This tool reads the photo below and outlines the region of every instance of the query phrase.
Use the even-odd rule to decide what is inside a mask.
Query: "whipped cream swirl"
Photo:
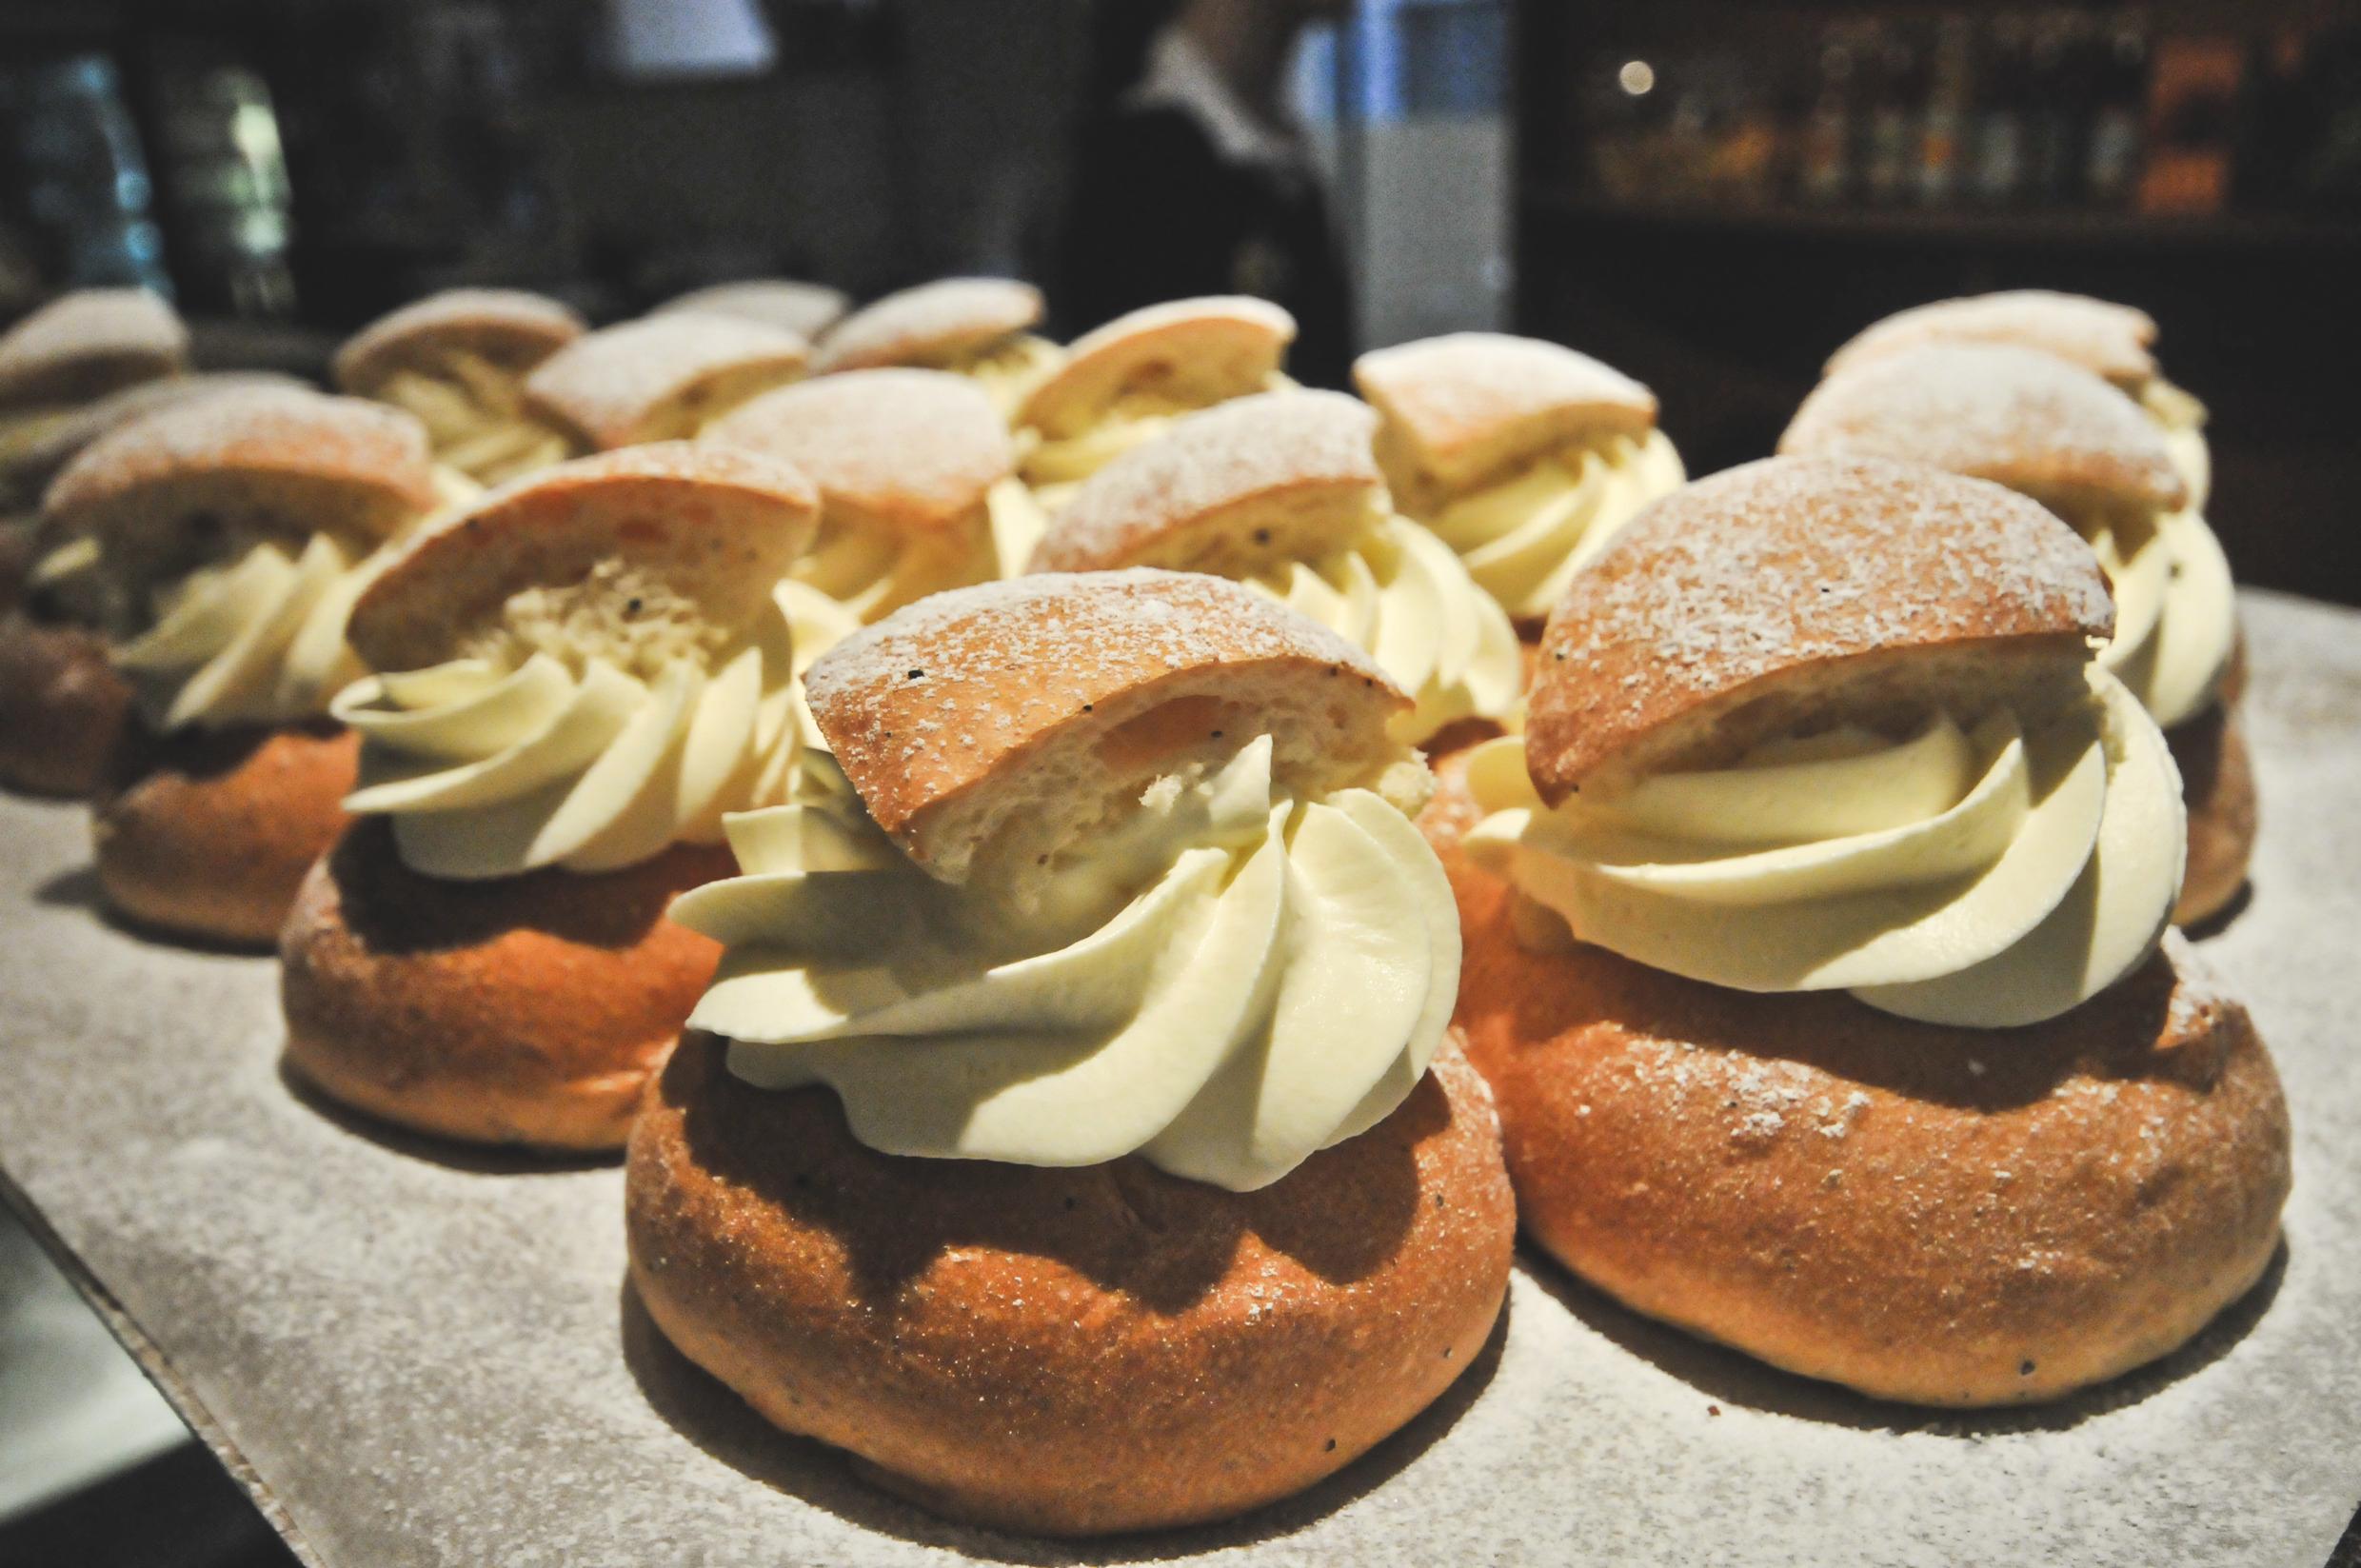
[[[532,418],[524,407],[521,378],[478,354],[453,349],[441,356],[442,376],[406,367],[392,373],[371,395],[376,400],[408,410],[426,426],[436,459],[486,485],[497,484],[566,459],[572,450],[565,436]]]
[[[1135,815],[1061,870],[1042,912],[1022,916],[984,890],[950,886],[923,875],[870,824],[840,775],[819,800],[729,819],[728,835],[746,874],[684,894],[671,916],[728,949],[689,1025],[728,1037],[730,1070],[764,1088],[825,1083],[838,1092],[856,1138],[888,1154],[1082,1166],[1138,1153],[1165,1171],[1239,1191],[1260,1187],[1391,1114],[1420,1078],[1449,1021],[1460,964],[1456,911],[1439,865],[1406,816],[1363,789],[1296,802],[1274,788],[1266,736],[1210,776],[1160,781]]]
[[[552,865],[585,873],[615,869],[651,858],[676,842],[718,843],[724,814],[787,800],[803,738],[788,611],[776,605],[736,648],[704,665],[683,657],[644,677],[595,656],[575,663],[538,649],[507,662],[470,656],[421,670],[370,676],[341,693],[331,711],[363,737],[359,787],[344,803],[348,812],[389,816],[404,862],[425,874],[455,880],[500,879]]]
[[[1023,459],[1023,475],[1052,512],[1074,487],[1121,455],[1165,436],[1176,420],[1211,405],[1190,401],[1155,389],[1134,389],[1121,393],[1077,428],[1061,432],[1040,430]],[[1276,371],[1251,392],[1294,388],[1295,381]]]
[[[1453,723],[1474,717],[1508,724],[1518,708],[1522,674],[1522,648],[1499,604],[1475,586],[1459,559],[1433,534],[1399,516],[1388,515],[1355,544],[1312,561],[1286,563],[1247,580],[1247,585],[1318,622],[1367,651],[1416,705],[1393,725],[1396,739],[1415,744]]]
[[[1685,477],[1678,454],[1662,432],[1652,430],[1642,437],[1616,434],[1557,451],[1500,479],[1445,502],[1425,522],[1462,559],[1471,576],[1518,622],[1545,620],[1574,574],[1646,505],[1679,487]]]
[[[2195,509],[2190,508],[2133,525],[2104,522],[2082,527],[2108,574],[2117,606],[2116,634],[2099,655],[2100,664],[2119,677],[2163,726],[2173,727],[2197,715],[2213,698],[2233,653],[2237,631],[2234,588],[2229,565],[2215,535]]]
[[[315,534],[293,555],[278,541],[258,542],[224,564],[200,568],[157,592],[149,629],[111,648],[112,662],[130,676],[148,722],[160,731],[295,722],[326,713],[335,693],[364,671],[345,640],[348,613],[378,565],[329,535]]]
[[[1020,333],[950,360],[941,368],[976,380],[1004,418],[1012,418],[1031,390],[1059,367],[1063,356],[1059,347],[1035,334]]]
[[[2210,447],[2203,431],[2209,413],[2201,400],[2159,376],[2150,378],[2140,388],[2138,401],[2161,427],[2173,465],[2188,486],[2190,509],[2200,512],[2210,498],[2211,467]]]
[[[1046,518],[1023,484],[1012,477],[997,484],[987,492],[987,526],[977,534],[957,536],[900,535],[824,517],[815,545],[790,568],[794,579],[843,605],[860,624],[874,621],[930,594],[1020,574],[1046,527]]]
[[[1904,741],[1850,727],[1765,744],[1730,768],[1652,776],[1612,794],[1588,789],[1549,809],[1533,790],[1517,740],[1491,743],[1472,760],[1468,782],[1487,815],[1468,838],[1468,853],[1563,923],[1559,932],[1688,978],[1757,993],[1845,988],[1875,1008],[1933,1022],[1992,1028],[2031,1023],[2065,1012],[2131,971],[2159,941],[2178,891],[2186,849],[2179,778],[2160,731],[2115,678],[2091,668],[2089,696],[2029,728],[2004,708],[1964,724],[1938,713]],[[1533,943],[1549,930],[1528,908],[1518,935]]]

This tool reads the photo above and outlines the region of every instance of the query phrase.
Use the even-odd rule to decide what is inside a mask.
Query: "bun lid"
[[[1278,369],[1298,330],[1293,316],[1275,304],[1245,296],[1207,296],[1162,303],[1128,312],[1072,342],[1061,368],[1033,388],[1021,408],[1017,423],[1054,431],[1085,421],[1126,390],[1168,390],[1204,405],[1262,389]]]
[[[172,308],[153,292],[137,288],[104,288],[70,292],[31,312],[0,337],[0,406],[83,401],[131,384],[172,375],[186,367],[188,349],[188,329]]]
[[[581,336],[544,361],[526,380],[526,404],[533,410],[571,429],[585,445],[604,450],[689,435],[707,418],[763,390],[802,375],[808,358],[808,345],[800,335],[744,318],[680,311],[608,327]]]
[[[684,311],[744,318],[788,330],[813,342],[851,308],[851,299],[841,290],[818,284],[787,279],[751,279],[720,284],[690,290],[657,307],[652,314],[661,315]]]
[[[971,379],[937,370],[883,367],[821,377],[764,393],[709,426],[701,439],[784,459],[812,481],[830,515],[900,536],[937,534],[960,529],[982,520],[989,489],[1013,472],[1017,457],[1005,425],[989,397]]]
[[[2029,288],[1949,299],[1911,308],[1876,322],[1839,347],[1827,362],[1828,374],[1903,349],[1933,343],[2003,344],[2037,349],[2072,362],[2120,386],[2133,387],[2151,379],[2158,369],[2151,349],[2157,336],[2156,323],[2137,308],[2087,296]]]
[[[1722,765],[1771,736],[1835,723],[1907,723],[1932,705],[2019,704],[2035,712],[2082,690],[2081,667],[2113,629],[2113,607],[2094,554],[2049,510],[1995,484],[1875,459],[1779,457],[1743,466],[1688,486],[1646,508],[1570,585],[1544,630],[1527,729],[1527,766],[1541,796],[1553,805],[1584,785],[1678,767]]]
[[[2067,505],[2177,509],[2188,502],[2188,489],[2157,424],[2126,394],[2074,365],[2039,350],[1998,344],[1930,344],[1882,354],[1834,374],[1808,396],[1779,444],[1789,455],[1858,455],[1911,462],[2002,484],[2038,499]]]
[[[381,404],[265,384],[179,400],[129,421],[85,447],[53,480],[43,504],[50,522],[69,530],[163,533],[191,526],[235,526],[299,537],[328,530],[368,542],[389,537],[440,502],[426,430],[413,416]]]
[[[419,535],[376,577],[351,611],[347,637],[362,659],[378,670],[422,669],[453,658],[497,625],[510,597],[535,587],[588,594],[613,625],[625,625],[644,613],[676,615],[685,603],[704,629],[725,634],[753,623],[816,525],[818,496],[807,480],[787,465],[751,453],[673,441],[566,462],[502,486]],[[665,596],[663,605],[639,603],[653,588]],[[601,569],[613,562],[630,569],[623,575]]]
[[[148,414],[226,391],[274,388],[302,391],[309,389],[293,377],[267,371],[231,371],[176,375],[135,384],[107,394],[52,422],[47,422],[29,439],[11,442],[0,457],[0,489],[12,487],[33,494],[77,454],[104,435]]]
[[[1427,339],[1363,354],[1353,367],[1356,386],[1384,418],[1388,443],[1421,472],[1449,486],[1462,486],[1557,447],[1601,433],[1643,434],[1655,427],[1657,401],[1646,387],[1597,360],[1553,343],[1496,333],[1465,332]]]
[[[1042,292],[1027,283],[993,278],[961,278],[929,283],[884,296],[839,323],[820,345],[814,368],[825,372],[897,366],[940,366],[1000,340],[1034,328],[1045,315]]]
[[[1205,570],[1233,566],[1247,570],[1272,560],[1308,558],[1351,538],[1364,527],[1385,490],[1373,453],[1377,416],[1358,400],[1332,391],[1282,390],[1237,399],[1178,420],[1164,437],[1126,452],[1077,487],[1033,556],[1034,569],[1071,572],[1137,565]]]
[[[984,866],[1022,876],[1136,805],[1146,784],[1195,764],[1219,764],[1264,733],[1274,737],[1274,772],[1282,786],[1318,794],[1406,759],[1386,726],[1410,703],[1365,654],[1323,627],[1225,579],[1135,568],[1121,572],[1037,575],[934,595],[854,634],[820,657],[806,675],[810,709],[832,752],[876,821],[928,873],[957,883]]]
[[[585,333],[587,325],[572,308],[557,301],[528,291],[496,288],[454,288],[428,295],[382,316],[348,340],[337,352],[332,367],[335,383],[344,390],[361,395],[373,391],[399,370],[433,365],[440,355],[455,350],[468,352],[520,374]]]

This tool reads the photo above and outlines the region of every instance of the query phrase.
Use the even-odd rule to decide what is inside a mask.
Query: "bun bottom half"
[[[643,1093],[712,976],[720,947],[665,917],[674,896],[735,871],[725,847],[677,845],[652,860],[619,871],[584,875],[552,869],[497,881],[466,883],[426,877],[403,863],[385,820],[357,821],[306,877],[279,937],[288,1066],[332,1100],[392,1123],[457,1141],[575,1151],[620,1149]]]
[[[340,802],[354,787],[358,738],[325,720],[308,725],[144,737],[127,746],[129,764],[93,801],[93,839],[99,882],[109,906],[134,923],[170,934],[238,945],[269,947],[277,936],[306,874],[347,824]]]
[[[1484,1346],[1506,1291],[1516,1220],[1489,1093],[1453,1046],[1391,1118],[1255,1193],[1235,1193],[1165,1175],[1137,1158],[1067,1170],[883,1155],[855,1141],[830,1091],[761,1091],[727,1073],[724,1041],[691,1034],[673,1055],[633,1131],[625,1188],[631,1279],[652,1320],[676,1347],[779,1427],[849,1451],[872,1481],[941,1515],[1007,1530],[1066,1537],[1139,1530],[1224,1518],[1301,1490],[1348,1463],[1433,1401]]]
[[[2258,828],[2258,805],[2251,756],[2239,722],[2228,702],[2223,702],[2164,733],[2181,774],[2188,819],[2188,858],[2181,892],[2172,918],[2181,927],[2200,924],[2228,908],[2245,884]]]
[[[130,721],[133,694],[111,664],[102,638],[81,626],[39,619],[20,611],[0,614],[0,786],[28,793],[67,798],[88,798],[103,787]]]
[[[1627,1305],[1788,1370],[1909,1404],[1976,1406],[2050,1400],[2115,1377],[2179,1347],[2257,1281],[2272,1256],[2291,1180],[2289,1117],[2276,1073],[2243,1007],[2210,987],[2176,937],[2135,974],[2059,1020],[2006,1032],[1939,1027],[1882,1015],[1839,993],[1754,996],[1637,965],[1593,945],[1536,956],[1516,943],[1505,884],[1454,864],[1467,949],[1459,1016],[1470,1058],[1494,1085],[1524,1228],[1565,1266]]]

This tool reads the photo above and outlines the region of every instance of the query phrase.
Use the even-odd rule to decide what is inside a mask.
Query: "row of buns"
[[[594,332],[551,301],[483,289],[427,299],[363,330],[337,358],[340,395],[187,376],[151,301],[70,302],[0,338],[0,473],[42,493],[0,644],[0,770],[12,784],[91,795],[101,886],[134,923],[279,949],[289,1067],[333,1100],[438,1137],[627,1153],[626,1217],[634,1291],[669,1340],[778,1425],[847,1449],[879,1482],[955,1518],[1075,1535],[1219,1518],[1303,1488],[1396,1430],[1455,1379],[1494,1331],[1518,1231],[1637,1310],[1875,1397],[1960,1406],[2054,1399],[2171,1352],[2254,1282],[2274,1253],[2289,1178],[2285,1100],[2245,1010],[2171,927],[2218,913],[2242,884],[2255,821],[2229,569],[2207,524],[2203,407],[2161,377],[2139,312],[2048,293],[1946,302],[1880,322],[1837,352],[1772,459],[1689,484],[1645,387],[1570,348],[1467,333],[1364,355],[1354,398],[1285,381],[1286,316],[1256,300],[1175,301],[1054,346],[1029,288],[956,279],[860,309],[805,285],[742,286]]]

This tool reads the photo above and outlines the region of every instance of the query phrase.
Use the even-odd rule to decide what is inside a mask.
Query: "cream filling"
[[[1463,559],[1470,575],[1518,622],[1545,619],[1577,571],[1598,553],[1643,506],[1680,486],[1686,477],[1678,454],[1660,430],[1639,438],[1618,435],[1567,448],[1440,506],[1427,525]]]
[[[2229,566],[2217,539],[2194,508],[2160,516],[2143,536],[2106,526],[2084,529],[2108,574],[2116,603],[2116,634],[2099,655],[2099,663],[2125,683],[2163,727],[2173,727],[2193,717],[2212,701],[2232,656],[2236,634],[2234,589]]]
[[[1248,586],[1329,627],[1371,655],[1390,678],[1414,699],[1414,708],[1394,721],[1394,738],[1413,745],[1462,718],[1512,721],[1520,692],[1523,656],[1513,627],[1496,601],[1477,588],[1458,557],[1433,534],[1399,516],[1387,516],[1352,546],[1339,548],[1312,562],[1285,563],[1247,581]]]
[[[741,645],[710,663],[683,657],[645,681],[596,656],[573,665],[547,651],[532,651],[513,661],[464,658],[422,670],[367,677],[340,694],[331,710],[363,738],[359,787],[344,803],[349,812],[389,816],[404,862],[424,874],[457,880],[504,878],[552,865],[582,872],[607,871],[649,859],[676,842],[717,843],[724,814],[787,800],[801,743],[789,615],[784,606],[762,619]]]
[[[2189,486],[2189,509],[2202,512],[2210,498],[2211,471],[2210,447],[2203,431],[2209,413],[2200,400],[2159,376],[2153,376],[2140,389],[2139,401],[2161,427],[2174,466]]]
[[[1059,433],[1041,429],[1023,458],[1023,476],[1049,510],[1055,512],[1072,488],[1126,452],[1163,437],[1177,419],[1219,404],[1185,400],[1163,391],[1137,389],[1121,393],[1076,428]],[[1238,391],[1232,396],[1292,387],[1297,384],[1283,374],[1273,372],[1261,385]]]
[[[792,578],[843,605],[860,624],[875,621],[904,605],[934,593],[1021,574],[1046,526],[1046,518],[1022,483],[1011,477],[994,486],[986,496],[986,526],[977,534],[961,536],[900,535],[824,517],[813,546],[790,567]]]
[[[1030,333],[1020,333],[945,362],[941,368],[977,381],[1004,419],[1012,419],[1033,388],[1056,371],[1063,360],[1062,350],[1047,340]]]
[[[228,563],[197,570],[157,593],[151,627],[110,651],[114,663],[130,676],[149,722],[159,730],[296,722],[327,712],[333,694],[364,672],[346,641],[346,625],[353,605],[375,572],[378,557],[361,558],[329,535],[316,534],[292,557],[279,542],[259,542]]]
[[[1389,1116],[1419,1080],[1449,1021],[1460,963],[1456,911],[1442,871],[1408,819],[1367,790],[1295,802],[1273,788],[1267,736],[1209,777],[1161,780],[1130,821],[1059,871],[1043,915],[1022,918],[986,892],[927,878],[879,835],[840,783],[828,806],[787,805],[729,820],[728,832],[745,875],[683,895],[672,918],[726,944],[719,974],[689,1023],[730,1038],[730,1070],[766,1089],[826,1083],[841,1097],[854,1136],[884,1153],[1058,1166],[1092,1165],[1137,1153],[1170,1173],[1239,1191],[1260,1187]]]
[[[1487,815],[1467,839],[1469,854],[1563,922],[1572,936],[1693,980],[1756,992],[1847,989],[1870,1005],[1907,1017],[1985,1028],[2028,1024],[2066,1011],[2131,971],[2157,943],[2178,891],[2187,845],[2178,775],[2159,730],[2118,680],[2093,668],[2090,698],[2029,731],[2001,710],[1964,729],[1944,714],[1902,743],[1853,728],[1763,746],[1729,769],[1653,776],[1607,799],[1586,792],[1549,809],[1533,790],[1517,740],[1491,742],[1472,762],[1469,782]]]
[[[375,399],[410,411],[425,425],[437,460],[490,486],[565,461],[572,452],[565,435],[535,420],[524,407],[521,379],[479,355],[453,350],[443,356],[441,375],[407,368],[395,371],[374,393]]]

